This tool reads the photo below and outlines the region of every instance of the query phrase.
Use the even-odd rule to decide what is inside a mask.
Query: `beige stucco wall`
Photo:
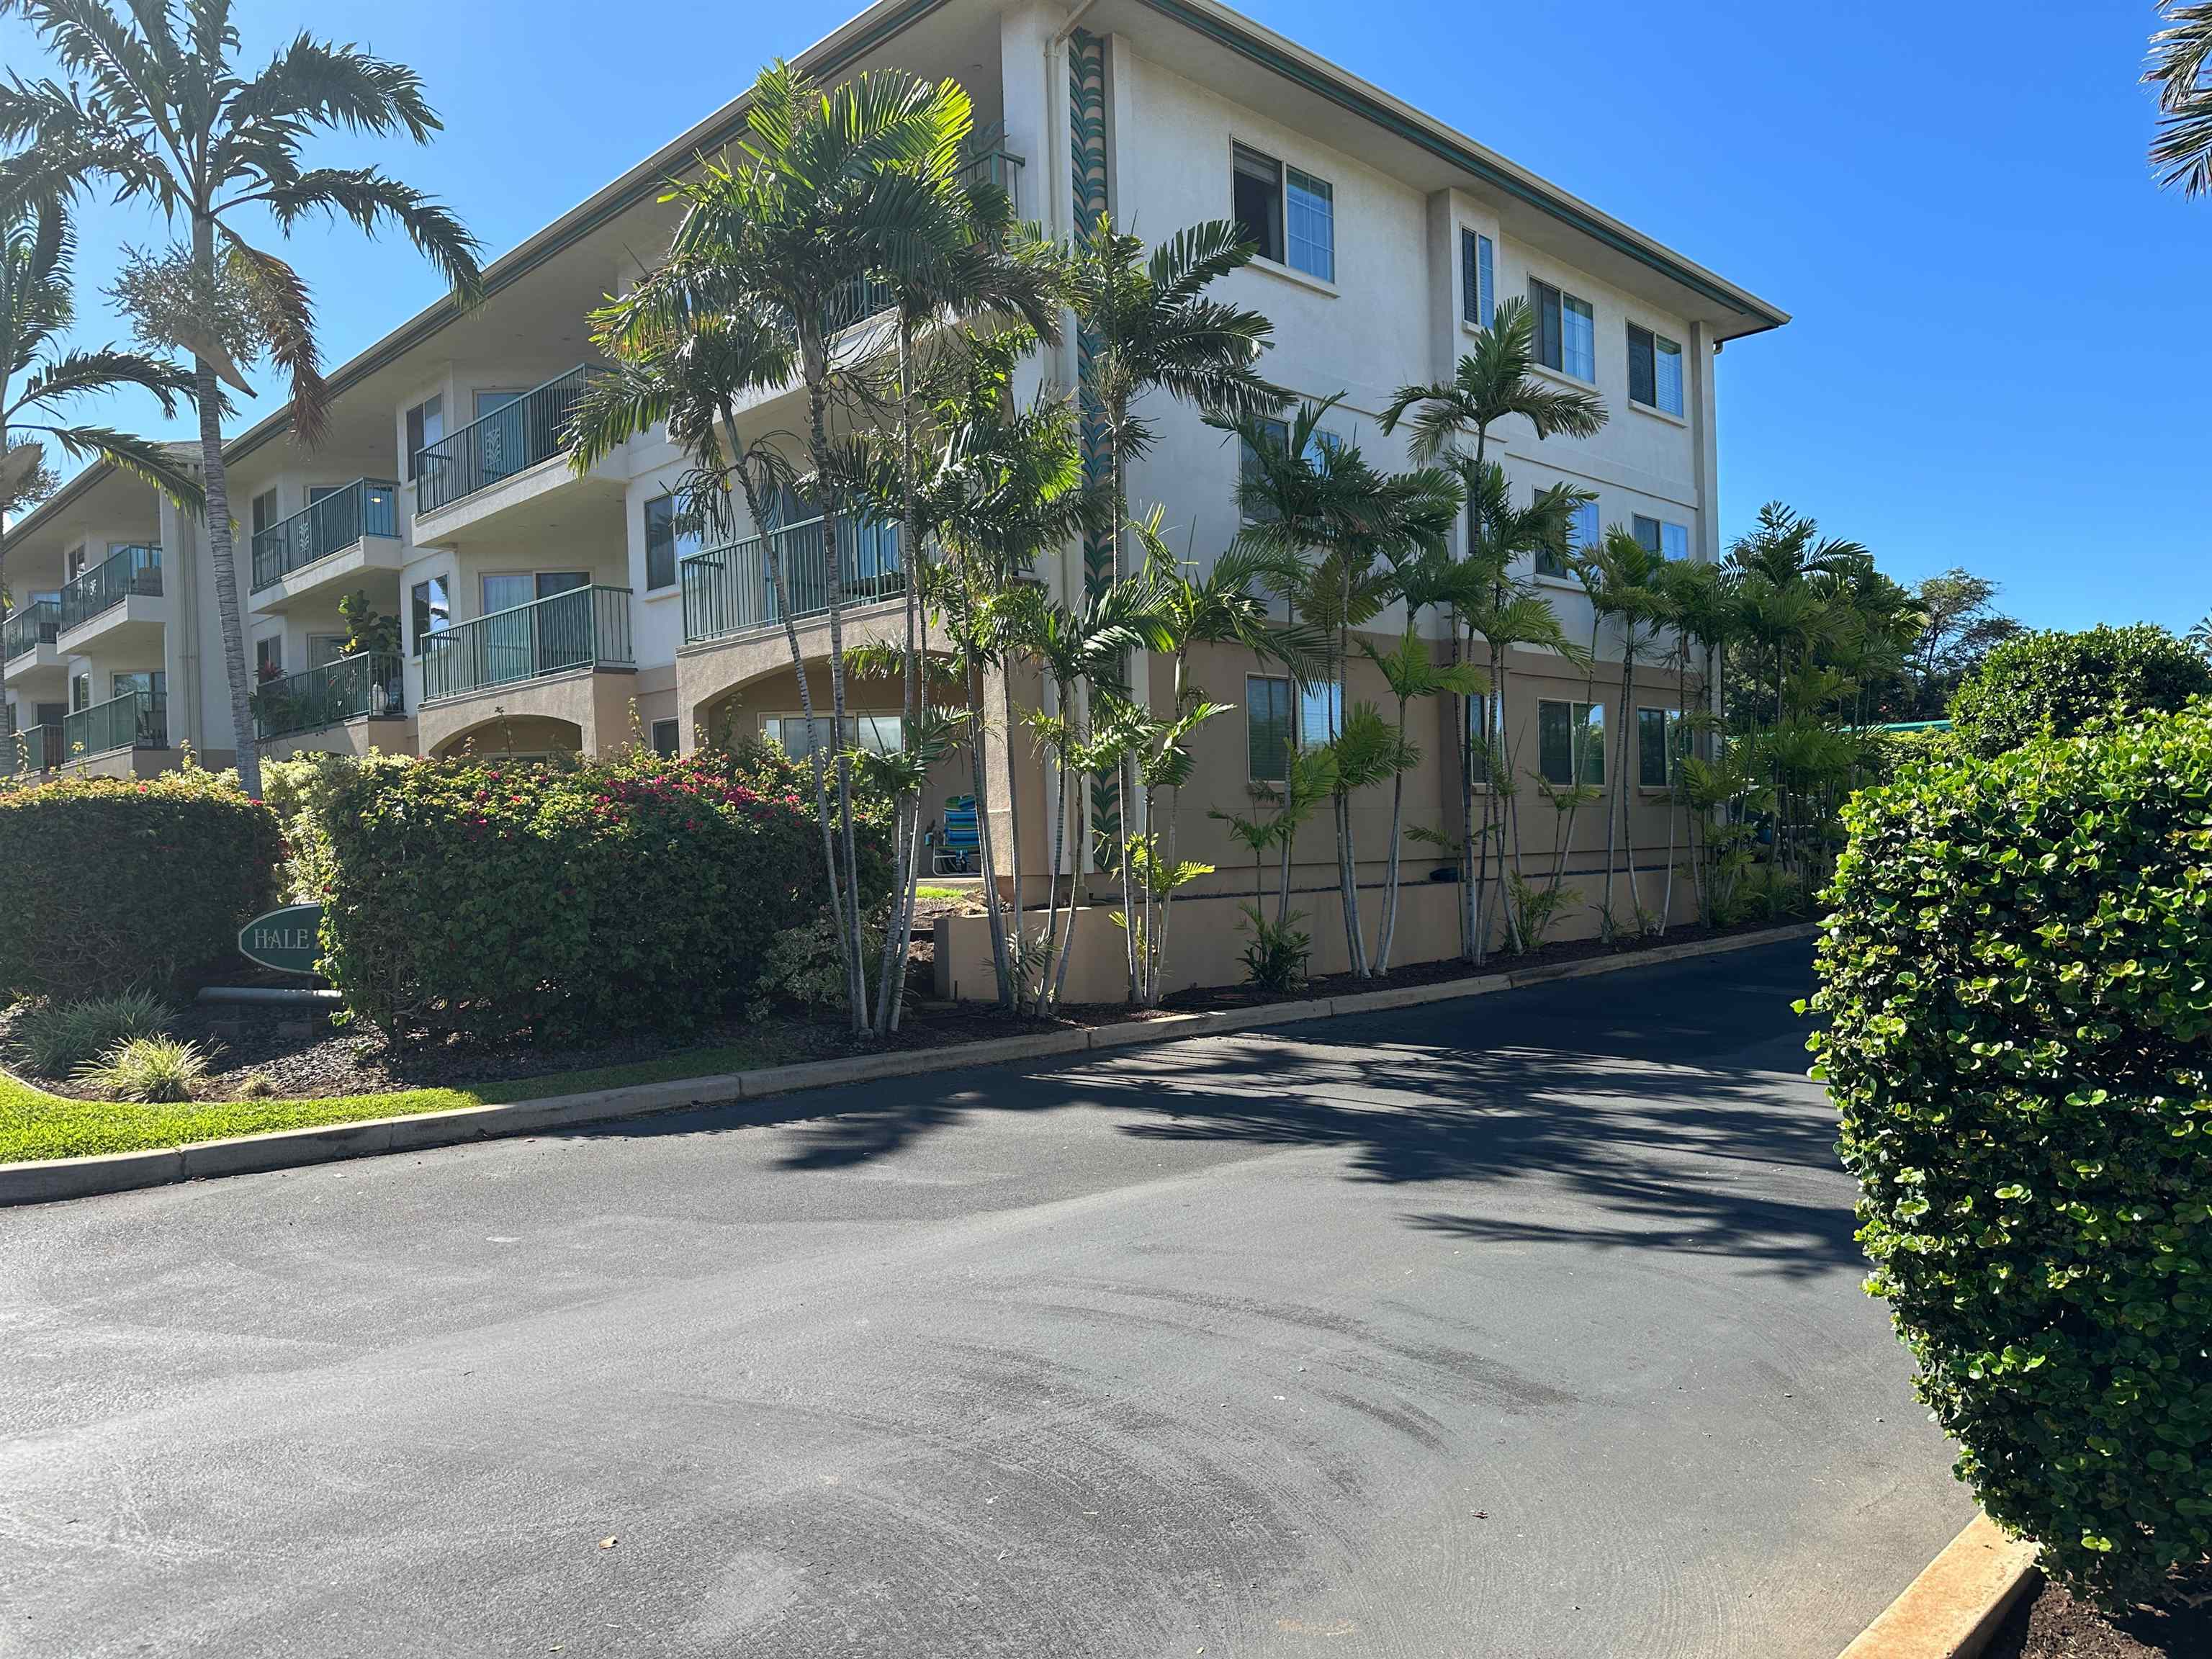
[[[598,757],[615,753],[630,743],[636,675],[625,671],[596,670],[514,684],[467,697],[442,701],[419,710],[416,725],[422,751],[440,757],[457,753],[473,738],[478,751],[513,750],[524,754],[560,749]]]

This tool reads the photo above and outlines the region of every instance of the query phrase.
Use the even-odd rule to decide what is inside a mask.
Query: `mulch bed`
[[[395,1051],[367,1026],[331,1026],[325,1012],[302,1007],[193,1004],[179,1013],[173,1033],[214,1050],[214,1064],[200,1097],[233,1098],[248,1075],[265,1079],[279,1097],[341,1096],[439,1086],[463,1088],[546,1074],[663,1060],[691,1048],[762,1046],[764,1027],[734,1017],[680,1042],[646,1032],[592,1044],[432,1042]],[[1187,1012],[1212,1011],[1443,981],[1483,973],[1507,972],[1715,937],[1717,930],[1679,927],[1656,939],[1613,949],[1593,939],[1550,945],[1522,957],[1497,956],[1480,971],[1456,959],[1412,965],[1363,981],[1346,975],[1318,979],[1285,997],[1244,987],[1200,988],[1170,995],[1160,1010],[1133,1010],[1121,1005],[1069,1006],[1054,1022],[1016,1021],[988,1004],[935,1002],[925,994],[932,981],[929,939],[916,940],[905,1019],[890,1048],[924,1048],[1032,1032],[1049,1026],[1093,1028]],[[775,1017],[772,1064],[839,1057],[861,1049],[842,1020],[788,1007]],[[0,1013],[0,1058],[21,1074],[53,1092],[84,1097],[87,1092],[66,1079],[36,1076],[7,1038],[13,1013]],[[1718,933],[1759,931],[1773,924],[1763,922]],[[259,982],[300,983],[263,975]]]
[[[2212,1593],[2176,1600],[2160,1608],[2142,1609],[2123,1620],[2112,1620],[2054,1584],[2045,1583],[2038,1594],[2015,1609],[1985,1651],[1986,1659],[2201,1659],[2212,1655]]]

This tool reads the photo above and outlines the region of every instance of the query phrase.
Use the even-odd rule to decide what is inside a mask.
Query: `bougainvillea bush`
[[[715,755],[674,760],[642,753],[568,769],[495,763],[365,768],[325,791],[319,811],[328,846],[323,966],[354,1013],[397,1040],[459,1033],[478,1038],[571,1040],[641,1030],[683,1033],[735,1007],[753,990],[770,939],[817,915],[826,899],[817,832],[798,793],[764,794]],[[871,868],[882,866],[880,844],[870,839]]]
[[[0,991],[11,997],[85,998],[138,988],[174,994],[196,973],[234,961],[238,929],[273,904],[283,848],[276,817],[265,805],[242,794],[232,776],[192,768],[145,780],[74,776],[0,793]]]
[[[1842,1157],[1862,1183],[1861,1237],[1920,1373],[1919,1391],[1962,1451],[1959,1467],[1992,1517],[2041,1543],[2045,1570],[2106,1602],[2148,1598],[2212,1549],[2212,720],[2192,714],[2027,747],[1994,759],[1914,766],[1850,804],[1812,1006],[1829,1024],[1814,1046],[1842,1119]]]

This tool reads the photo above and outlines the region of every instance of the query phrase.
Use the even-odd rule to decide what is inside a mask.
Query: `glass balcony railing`
[[[76,760],[125,749],[166,749],[166,692],[136,690],[66,715],[63,726],[64,759]]]
[[[8,662],[34,652],[40,645],[54,643],[60,627],[61,605],[58,599],[39,599],[9,615],[0,629],[0,648]]]
[[[252,587],[258,591],[275,586],[286,576],[356,544],[367,537],[398,538],[397,483],[363,478],[347,484],[252,538]]]
[[[31,775],[58,768],[64,755],[63,726],[47,723],[0,734],[0,776]]]
[[[59,599],[59,627],[64,631],[75,628],[118,605],[131,595],[158,596],[162,593],[161,549],[152,545],[131,545],[117,550],[98,566],[87,570],[63,586]]]
[[[775,538],[784,556],[776,584],[769,581],[766,538],[755,535],[729,546],[690,556],[680,565],[684,635],[686,645],[711,641],[781,623],[783,613],[777,602],[781,586],[793,617],[826,611],[829,601],[823,520],[817,517],[778,530]],[[905,583],[898,526],[854,519],[840,521],[842,591],[847,604],[865,604],[903,594]]]
[[[422,514],[441,507],[546,461],[567,449],[570,419],[590,380],[602,370],[587,363],[571,369],[418,452],[416,460],[416,511]]]
[[[362,653],[337,659],[300,673],[263,682],[252,698],[257,738],[264,742],[288,735],[318,730],[359,718],[395,718],[404,712],[404,675],[403,659],[395,653]]]
[[[575,588],[453,626],[422,640],[423,699],[426,702],[580,669],[634,666],[629,589],[596,586]]]

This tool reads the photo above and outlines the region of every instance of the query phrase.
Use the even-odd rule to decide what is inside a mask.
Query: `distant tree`
[[[2179,185],[2186,197],[2197,197],[2212,190],[2212,3],[2205,0],[2160,0],[2159,14],[2168,26],[2153,34],[2143,82],[2159,88],[2157,130],[2148,153],[2151,165],[2159,171],[2161,188]]]
[[[1911,701],[1905,711],[1910,719],[1936,718],[1964,676],[1977,666],[1991,648],[2024,632],[2021,623],[1994,608],[2000,588],[1995,581],[1955,567],[1916,583],[1911,592],[1921,619],[1920,629],[1907,652],[1905,662]]]

